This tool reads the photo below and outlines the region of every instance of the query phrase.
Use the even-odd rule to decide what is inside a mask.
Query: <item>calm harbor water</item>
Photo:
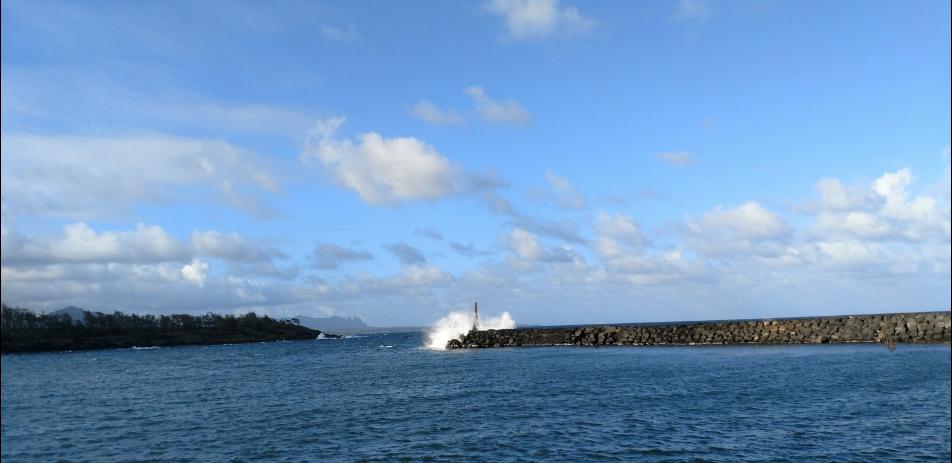
[[[2,461],[470,461],[950,461],[950,346],[901,346],[893,353],[879,345],[586,348],[565,347],[445,351],[423,350],[423,333],[393,333],[338,340],[2,356]]]

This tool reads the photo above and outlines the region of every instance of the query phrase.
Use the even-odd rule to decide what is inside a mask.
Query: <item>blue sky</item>
[[[425,324],[478,299],[489,312],[508,310],[519,323],[643,321],[948,309],[950,302],[950,14],[948,2],[671,1],[597,2],[495,0],[483,2],[4,2],[2,14],[2,301],[48,310],[71,304],[97,309],[148,312],[256,312],[277,315],[357,315],[376,325]]]

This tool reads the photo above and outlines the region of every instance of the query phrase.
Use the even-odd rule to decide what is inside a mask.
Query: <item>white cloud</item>
[[[888,278],[895,275],[908,275],[914,273],[924,281],[936,276],[949,273],[949,259],[950,248],[948,244],[895,242],[878,239],[866,239],[842,235],[811,239],[808,234],[797,243],[787,247],[784,253],[762,259],[755,259],[747,264],[770,270],[770,276],[784,278],[803,278],[805,274],[823,274],[834,280],[853,283],[858,278]],[[874,291],[880,288],[869,288]]]
[[[210,230],[208,231],[196,231],[192,233],[190,241],[197,254],[216,257],[235,262],[256,262],[269,261],[274,257],[283,257],[283,254],[276,250],[261,246],[234,233],[223,233],[216,231]]]
[[[184,260],[189,254],[188,249],[159,227],[140,224],[132,231],[106,232],[99,233],[84,223],[75,223],[64,226],[61,236],[48,236],[26,237],[4,227],[3,265],[50,263],[80,263],[99,262],[146,263]]]
[[[530,261],[538,260],[542,256],[543,250],[536,236],[519,228],[515,228],[509,235],[508,243],[510,248],[513,253],[522,259]]]
[[[267,261],[255,261],[251,262],[233,261],[228,261],[228,265],[225,272],[230,275],[248,277],[261,277],[272,278],[277,280],[292,281],[301,275],[301,268],[297,265],[290,265],[280,269],[271,259]]]
[[[132,133],[151,127],[185,128],[190,134],[199,131],[215,137],[237,132],[286,137],[297,137],[309,128],[315,118],[312,114],[299,108],[277,106],[251,101],[223,101],[183,89],[178,82],[154,71],[152,67],[112,67],[108,69],[46,68],[23,68],[4,66],[2,88],[4,96],[0,110],[7,126],[32,132],[38,127],[56,126],[69,133],[101,132]]]
[[[394,243],[389,243],[384,245],[384,248],[405,265],[417,265],[426,263],[426,259],[420,250],[404,242],[398,242]]]
[[[437,289],[446,287],[454,281],[454,276],[433,265],[425,264],[404,265],[399,273],[382,277],[362,272],[347,277],[335,285],[328,285],[325,295],[335,300],[345,301],[349,302],[358,299],[365,298],[379,302],[380,299],[398,298],[407,296],[424,297],[430,295]]]
[[[895,230],[890,224],[871,213],[860,211],[838,212],[818,214],[816,224],[817,228],[827,234],[848,235],[866,239],[875,239],[895,236]]]
[[[343,27],[332,25],[325,25],[321,27],[322,34],[327,38],[334,41],[345,43],[350,43],[361,39],[361,35],[353,24]]]
[[[532,124],[532,116],[520,103],[511,98],[501,101],[492,99],[481,86],[470,86],[463,90],[470,97],[474,108],[484,122],[498,124],[505,124],[521,126],[528,126]],[[409,114],[413,117],[435,125],[441,125],[462,124],[466,119],[454,109],[442,109],[430,101],[422,98],[418,103],[409,108]]]
[[[153,111],[154,116],[174,121],[178,123],[208,125],[214,131],[225,130],[251,133],[274,134],[286,136],[297,136],[308,128],[314,117],[298,110],[256,103],[226,104],[215,102],[193,102],[184,102],[177,106],[159,106]]]
[[[490,0],[485,4],[486,10],[504,18],[509,37],[516,40],[538,40],[556,36],[568,36],[584,33],[590,30],[596,22],[592,19],[585,17],[573,6],[561,6],[558,0]]]
[[[409,110],[410,115],[430,124],[437,125],[451,125],[462,124],[464,121],[463,117],[455,110],[451,109],[444,110],[438,107],[430,101],[422,98],[419,102],[412,106]]]
[[[537,236],[520,228],[515,228],[504,240],[514,258],[509,261],[518,268],[529,269],[535,262],[541,262],[557,264],[572,263],[582,259],[580,255],[570,246],[563,244],[556,245],[546,249],[540,243]]]
[[[597,216],[595,228],[596,236],[595,249],[598,254],[606,258],[612,258],[624,254],[629,247],[641,247],[645,241],[640,225],[632,218],[624,214],[618,213],[613,215],[601,212]]]
[[[360,315],[374,324],[420,322],[478,299],[481,307],[510,309],[527,323],[567,323],[796,315],[827,307],[834,312],[935,308],[947,302],[950,247],[948,200],[937,193],[921,194],[910,171],[898,170],[864,183],[844,185],[835,179],[820,180],[815,196],[801,206],[775,211],[757,202],[715,208],[676,224],[660,224],[652,230],[625,213],[593,213],[582,237],[590,247],[572,248],[563,237],[514,224],[519,218],[527,223],[557,223],[550,219],[524,217],[506,202],[497,206],[507,219],[501,226],[510,228],[496,242],[505,254],[486,253],[445,237],[449,245],[461,254],[483,256],[455,275],[431,263],[410,259],[394,274],[325,272],[301,282],[294,268],[279,271],[267,258],[280,258],[279,252],[236,234],[205,230],[196,231],[180,241],[158,227],[144,225],[120,231],[94,230],[86,224],[74,224],[50,236],[25,236],[17,232],[8,213],[3,216],[2,295],[4,302],[48,309],[73,304],[101,310],[180,311],[246,311],[288,315],[307,314],[319,307],[333,307],[338,313]],[[333,266],[373,258],[365,251],[330,245],[311,257],[317,267],[321,255]],[[551,307],[587,307],[585,313]],[[554,175],[553,187],[566,186]]]
[[[613,239],[605,237],[598,237],[594,243],[594,250],[603,258],[609,259],[623,255],[625,251],[624,247],[617,241]]]
[[[942,152],[942,157],[945,162],[944,174],[939,182],[937,186],[940,195],[948,202],[952,197],[952,148],[947,145]]]
[[[863,239],[901,239],[915,241],[940,241],[949,239],[950,231],[949,205],[940,203],[941,198],[925,195],[912,196],[908,190],[914,178],[908,168],[892,172],[887,172],[868,185],[847,188],[835,179],[821,179],[816,188],[822,198],[813,207],[817,215],[817,227],[820,232],[844,234]]]
[[[428,227],[421,229],[414,229],[414,233],[420,234],[429,239],[436,241],[443,241],[444,237],[442,233],[438,230],[432,227]]]
[[[525,126],[531,125],[532,121],[532,115],[514,99],[507,99],[504,101],[497,101],[490,98],[481,86],[469,86],[465,91],[472,99],[475,107],[485,122]]]
[[[315,267],[322,270],[333,270],[339,268],[339,266],[347,262],[355,262],[373,260],[373,255],[363,250],[348,248],[329,243],[321,243],[316,246],[309,257]]]
[[[874,191],[889,201],[896,202],[900,202],[906,195],[905,190],[912,181],[912,177],[911,172],[907,167],[894,172],[889,172],[885,173],[874,182],[872,187]]]
[[[399,284],[405,286],[423,286],[444,283],[452,279],[451,275],[441,270],[437,267],[432,265],[418,264],[414,264],[405,266],[402,271],[402,276],[396,279]]]
[[[530,232],[555,238],[569,242],[582,244],[586,242],[575,223],[569,220],[557,221],[541,217],[531,216],[523,213],[518,210],[505,198],[495,191],[489,191],[483,196],[491,212],[505,216],[512,226],[526,230]]]
[[[20,267],[2,266],[2,299],[30,308],[51,310],[71,305],[102,311],[117,310],[154,313],[195,313],[232,311],[239,312],[254,310],[261,314],[287,304],[296,304],[298,311],[286,315],[307,314],[305,296],[298,296],[296,287],[288,283],[257,279],[230,277],[215,277],[210,274],[211,264],[201,258],[184,263],[129,264],[125,263],[86,263],[41,265]]]
[[[602,277],[609,282],[617,282],[622,284],[639,286],[672,285],[679,286],[699,283],[704,280],[703,261],[692,262],[685,259],[680,251],[675,250],[661,253],[648,254],[641,252],[629,252],[622,254],[606,256]]]
[[[585,207],[587,202],[585,197],[575,189],[567,177],[560,176],[549,170],[544,173],[546,179],[554,193],[549,198],[561,208],[570,209],[581,209]]]
[[[804,211],[814,221],[789,230],[791,235],[766,239],[760,250],[768,247],[773,254],[762,252],[755,257],[766,264],[783,268],[798,268],[809,271],[848,273],[872,276],[884,276],[902,274],[947,273],[950,265],[950,208],[947,200],[927,195],[913,195],[908,191],[914,179],[908,169],[887,172],[871,183],[845,186],[836,179],[822,178],[815,188],[820,197],[818,201],[808,204]]]
[[[636,286],[634,287],[687,284],[695,284],[703,280],[705,261],[686,259],[680,249],[660,249],[648,242],[638,221],[623,213],[610,214],[605,212],[599,212],[592,227],[596,237],[591,246],[600,260],[599,265],[588,267],[579,272],[585,282],[591,280],[590,284]]]
[[[608,237],[635,246],[639,246],[644,244],[645,240],[639,224],[633,218],[621,213],[617,213],[613,215],[602,212],[597,216],[596,230],[599,235]]]
[[[258,281],[231,276],[226,279],[228,284],[232,287],[234,294],[238,296],[241,300],[246,301],[251,304],[259,304],[267,302],[268,298],[261,290],[261,285]]]
[[[756,202],[749,201],[738,206],[726,209],[719,206],[695,219],[689,218],[685,224],[688,232],[685,237],[690,248],[706,257],[717,259],[744,260],[753,257],[772,257],[783,254],[786,245],[790,238],[788,225],[780,216]]]
[[[571,246],[564,244],[559,244],[548,248],[542,257],[542,262],[553,263],[575,263],[583,260],[582,256],[574,250]]]
[[[22,271],[44,267],[78,268],[91,265],[105,265],[113,268],[128,267],[141,274],[143,269],[154,269],[149,272],[166,276],[169,281],[181,278],[180,264],[201,257],[217,258],[227,262],[230,270],[237,273],[280,279],[292,279],[298,275],[297,267],[278,269],[272,260],[288,257],[277,250],[256,244],[236,234],[213,231],[197,231],[192,234],[190,242],[183,242],[172,236],[160,227],[140,224],[128,231],[97,231],[85,223],[67,224],[58,235],[24,235],[14,228],[10,219],[4,216],[2,240],[2,266],[10,271]],[[192,276],[202,267],[196,264]]]
[[[373,205],[393,205],[410,200],[434,200],[458,194],[469,188],[467,176],[461,168],[447,159],[432,146],[413,137],[386,138],[374,132],[359,135],[356,140],[336,139],[336,133],[345,120],[340,116],[319,121],[308,135],[308,142],[301,157],[304,162],[318,161],[335,181],[357,193],[366,203]]]
[[[678,167],[683,167],[692,165],[696,163],[695,158],[690,153],[684,152],[663,152],[655,154],[655,158],[670,165]]]
[[[719,207],[702,215],[696,224],[706,231],[724,231],[745,239],[769,238],[778,236],[786,231],[787,227],[786,223],[777,215],[756,202],[749,201],[733,208],[726,209]]]
[[[490,252],[477,249],[472,243],[466,244],[456,241],[452,241],[448,243],[452,249],[460,255],[472,258],[486,256],[491,254]]]
[[[545,172],[546,179],[550,186],[557,191],[574,191],[568,178],[560,176],[549,170]]]
[[[816,184],[814,189],[820,194],[820,199],[817,207],[821,210],[827,211],[846,210],[869,207],[868,206],[872,198],[868,189],[863,190],[847,188],[838,179],[832,178],[823,178]]]
[[[705,22],[711,14],[711,8],[709,2],[706,0],[679,0],[676,9],[676,17],[681,20],[692,21],[700,23]]]
[[[207,262],[198,259],[194,259],[188,264],[184,265],[181,269],[181,274],[184,279],[190,282],[200,286],[204,285],[210,267]]]
[[[117,137],[78,137],[64,136],[4,135],[2,139],[2,192],[4,203],[14,214],[60,217],[83,220],[124,213],[141,203],[157,203],[192,200],[195,194],[183,195],[184,187],[207,188],[222,202],[234,208],[256,215],[267,215],[271,212],[258,201],[260,193],[278,191],[278,184],[254,158],[253,154],[221,141],[185,138],[160,135]]]
[[[912,198],[907,190],[913,179],[909,169],[902,169],[898,171],[884,174],[873,183],[873,190],[885,200],[880,212],[884,218],[905,224],[904,233],[908,238],[919,239],[924,238],[928,234],[944,235],[948,238],[949,230],[949,208],[941,208],[936,198],[924,195],[919,195]]]

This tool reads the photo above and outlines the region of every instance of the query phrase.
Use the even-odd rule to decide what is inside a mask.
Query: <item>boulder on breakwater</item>
[[[603,325],[590,326],[523,328],[496,330],[472,330],[461,339],[452,339],[447,344],[447,349],[528,346],[576,345],[580,346],[625,345],[641,346],[650,345],[716,345],[739,344],[810,344],[833,343],[937,343],[950,342],[950,328],[952,324],[949,311],[905,313],[730,321]]]

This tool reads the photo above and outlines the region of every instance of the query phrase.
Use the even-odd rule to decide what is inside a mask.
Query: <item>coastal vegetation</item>
[[[119,311],[109,314],[81,310],[82,319],[75,319],[67,314],[39,314],[27,309],[7,306],[3,304],[0,320],[3,353],[97,349],[106,348],[125,348],[137,346],[170,346],[196,344],[212,344],[313,339],[320,335],[321,331],[301,326],[296,319],[280,320],[251,313],[238,316],[209,313],[202,315],[149,315],[127,314]]]

